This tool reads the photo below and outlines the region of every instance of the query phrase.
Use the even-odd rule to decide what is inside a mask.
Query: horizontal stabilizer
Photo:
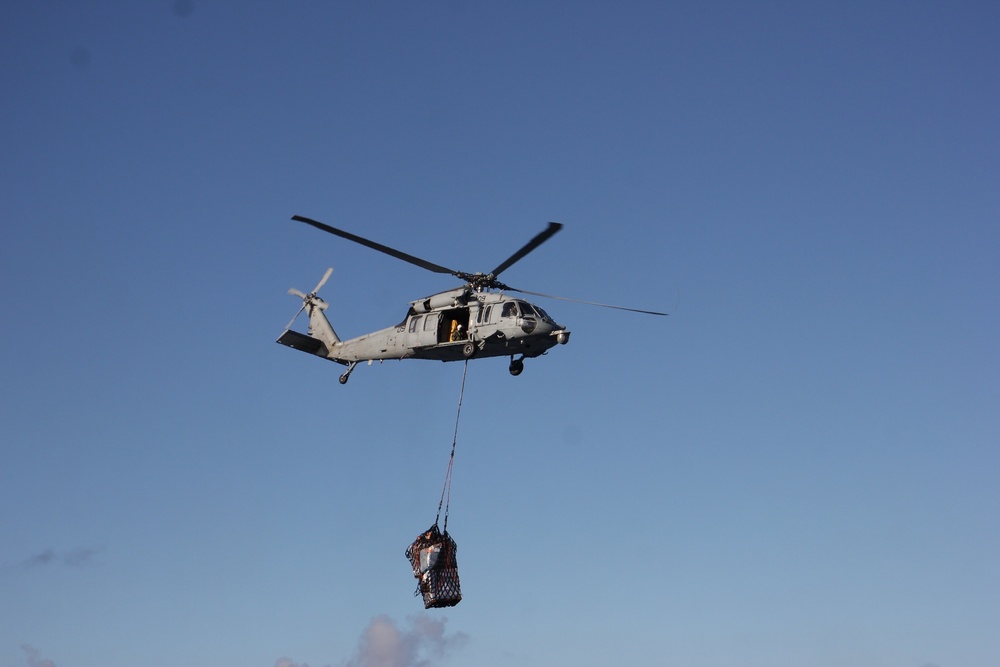
[[[327,346],[320,340],[298,332],[290,330],[287,330],[275,341],[281,344],[298,350],[326,358],[328,354]]]

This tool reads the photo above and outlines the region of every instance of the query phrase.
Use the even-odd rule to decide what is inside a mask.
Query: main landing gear
[[[349,379],[351,373],[352,373],[358,362],[357,361],[348,363],[348,367],[345,373],[340,376],[339,379],[340,384],[346,384]]]
[[[524,355],[519,359],[515,359],[512,355],[511,360],[509,367],[509,371],[512,376],[517,376],[521,374],[524,368]]]

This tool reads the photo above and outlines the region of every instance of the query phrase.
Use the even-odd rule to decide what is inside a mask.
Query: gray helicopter
[[[451,361],[504,356],[510,356],[509,372],[516,377],[524,370],[524,359],[538,357],[553,347],[569,341],[570,331],[554,321],[544,309],[525,300],[508,296],[511,292],[654,315],[665,313],[571,299],[513,288],[499,281],[497,276],[538,247],[563,227],[554,221],[490,273],[469,273],[452,270],[297,214],[293,219],[436,273],[448,274],[465,281],[465,285],[411,302],[405,317],[399,324],[348,340],[340,339],[325,314],[329,304],[317,295],[332,273],[332,268],[327,269],[316,287],[308,294],[295,289],[288,292],[302,300],[302,305],[276,342],[348,367],[338,380],[345,385],[358,363],[398,359],[423,359]],[[290,329],[304,309],[308,314],[309,326],[307,335]]]

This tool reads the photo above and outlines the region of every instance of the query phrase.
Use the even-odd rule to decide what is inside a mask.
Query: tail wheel
[[[348,367],[345,373],[339,377],[339,382],[343,385],[347,383],[349,379],[351,374],[357,365],[358,362],[354,361],[348,363]]]

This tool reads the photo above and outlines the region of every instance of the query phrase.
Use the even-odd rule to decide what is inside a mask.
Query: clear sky
[[[68,2],[42,1],[0,5],[0,291],[0,665],[16,667],[439,667],[445,666],[974,667],[999,664],[1000,618],[1000,4],[964,2]],[[451,444],[462,365],[414,361],[359,367],[346,387],[338,384],[339,367],[273,343],[299,305],[287,288],[309,289],[333,265],[324,293],[337,332],[349,337],[399,322],[409,302],[457,283],[289,220],[306,215],[459,270],[488,271],[555,219],[564,230],[503,275],[523,289],[670,312],[658,318],[555,301],[541,302],[573,338],[511,378],[504,358],[470,363],[455,466],[450,529],[457,542],[464,600],[456,608],[423,612],[403,549],[433,521]]]

